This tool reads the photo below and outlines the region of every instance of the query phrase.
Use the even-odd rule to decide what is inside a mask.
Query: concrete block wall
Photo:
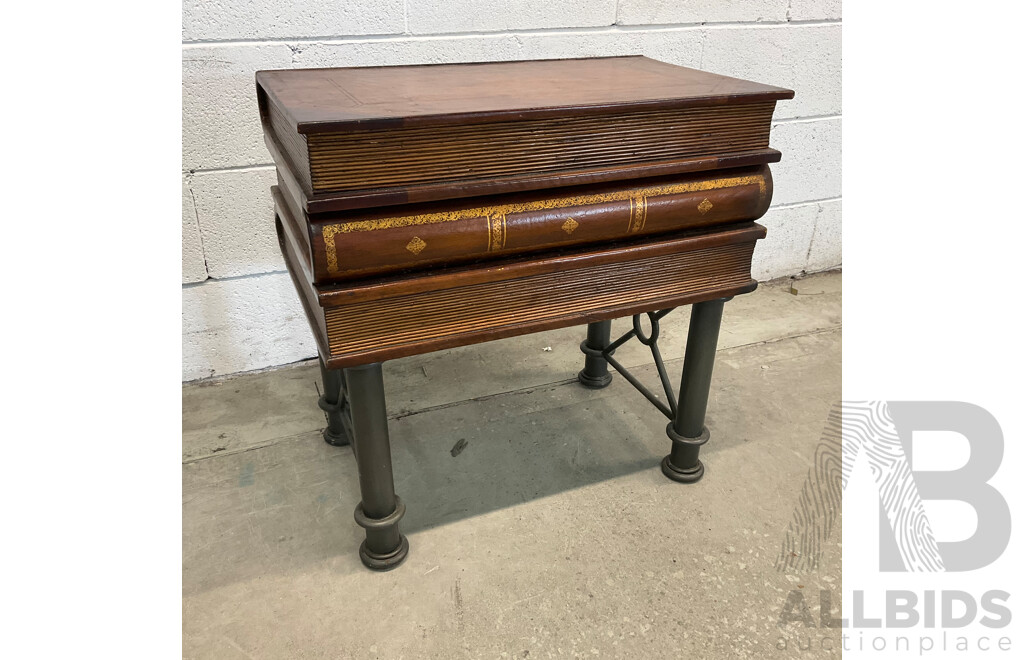
[[[785,154],[782,162],[773,167],[776,190],[772,208],[762,221],[770,231],[755,253],[754,275],[761,280],[833,268],[841,264],[841,0],[298,0],[283,4],[260,0],[184,0],[182,32],[183,117],[182,184],[183,381],[240,372],[314,357],[315,346],[277,247],[269,189],[276,178],[263,142],[255,100],[254,73],[259,69],[512,60],[642,54],[659,60],[795,89],[796,99],[777,105],[771,143]]]

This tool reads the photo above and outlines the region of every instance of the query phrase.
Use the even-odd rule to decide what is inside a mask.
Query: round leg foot
[[[672,465],[670,461],[670,456],[666,456],[661,463],[661,468],[664,475],[674,481],[681,483],[694,483],[700,480],[704,474],[704,466],[700,459],[692,469],[681,470]]]
[[[608,386],[612,380],[612,375],[608,373],[601,377],[594,378],[586,374],[584,370],[581,370],[578,374],[578,381],[584,386],[591,389],[600,389]]]
[[[351,443],[343,430],[340,434],[333,434],[329,428],[325,428],[322,433],[323,438],[326,443],[333,446],[347,446]]]
[[[380,571],[385,571],[393,569],[403,562],[408,555],[409,549],[409,543],[405,536],[400,534],[400,542],[397,548],[393,552],[382,555],[370,552],[367,548],[366,542],[364,540],[359,549],[359,555],[362,562],[365,566],[373,570]]]
[[[330,445],[335,446],[346,446],[351,443],[344,430],[340,415],[343,415],[343,409],[344,401],[340,400],[334,403],[329,403],[323,394],[318,401],[318,406],[325,412],[328,419],[328,427],[323,430],[322,435],[325,442]],[[339,429],[336,432],[331,430],[331,425]]]

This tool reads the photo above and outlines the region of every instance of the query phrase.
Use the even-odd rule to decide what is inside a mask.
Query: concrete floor
[[[396,490],[409,507],[401,526],[412,544],[409,559],[395,571],[379,574],[363,569],[356,552],[363,533],[351,517],[359,496],[352,450],[330,447],[319,436],[325,420],[316,405],[318,372],[314,362],[183,387],[183,646],[185,658],[531,658],[564,657],[662,658],[819,657],[825,637],[838,649],[839,632],[777,624],[789,591],[801,590],[816,618],[819,590],[830,590],[838,603],[841,574],[840,520],[815,571],[785,574],[774,567],[828,413],[841,393],[841,274],[831,273],[768,284],[727,304],[707,420],[712,437],[701,453],[708,472],[698,485],[679,485],[663,477],[657,464],[669,449],[664,418],[619,376],[606,390],[588,391],[575,382],[585,328],[570,328],[385,363]],[[664,319],[661,347],[677,385],[689,311],[682,308]],[[654,388],[658,379],[647,349],[633,341],[615,355]],[[628,319],[615,322],[613,338],[628,328]],[[461,439],[468,445],[453,458],[451,449]]]

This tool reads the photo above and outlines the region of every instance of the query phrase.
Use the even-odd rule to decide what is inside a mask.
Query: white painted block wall
[[[777,105],[771,144],[783,152],[783,161],[773,167],[776,188],[772,207],[762,221],[770,231],[755,253],[754,274],[760,280],[829,269],[841,265],[841,0],[299,0],[283,3],[266,0],[184,0],[182,34],[183,116],[182,183],[183,381],[239,372],[313,358],[316,348],[277,247],[269,189],[276,177],[263,142],[255,100],[254,72],[264,68],[387,65],[643,54],[659,60],[794,89],[797,98]]]

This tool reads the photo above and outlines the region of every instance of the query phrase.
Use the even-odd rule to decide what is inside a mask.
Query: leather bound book
[[[266,71],[256,73],[258,104],[266,133],[283,151],[283,161],[299,182],[309,214],[395,204],[416,203],[764,164],[777,161],[781,154],[768,146],[770,123],[776,100],[792,98],[792,91],[635,57],[466,64]]]
[[[293,231],[302,235],[298,238],[303,264],[315,284],[436,266],[495,259],[511,255],[614,241],[759,218],[768,210],[773,184],[768,166],[763,166],[508,195],[324,214],[309,218],[302,210],[301,192],[293,175],[285,167],[278,167],[279,185],[277,204],[288,208]]]
[[[597,320],[613,318],[752,291],[758,285],[749,275],[755,242],[766,235],[764,227],[751,222],[732,223],[723,227],[702,228],[666,236],[632,239],[609,246],[580,246],[560,252],[511,257],[486,263],[446,267],[418,273],[400,273],[363,280],[321,285],[313,285],[298,253],[301,240],[293,230],[297,225],[276,190],[278,232],[285,260],[323,356],[330,368],[346,367]]]

